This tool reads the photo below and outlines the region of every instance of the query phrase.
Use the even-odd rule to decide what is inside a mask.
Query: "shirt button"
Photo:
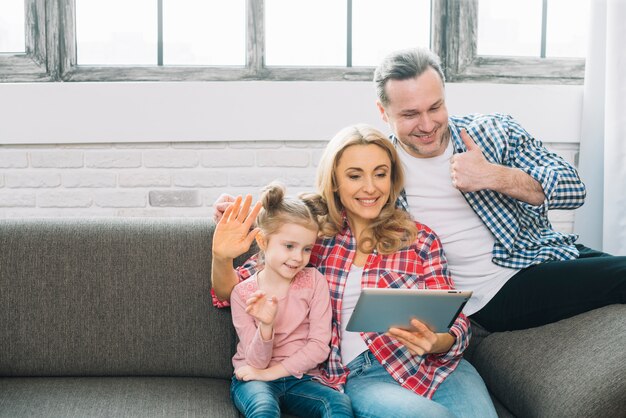
[[[371,339],[368,339],[367,342],[367,344],[371,344],[372,343]]]
[[[400,378],[399,381],[399,383],[404,383],[404,379],[402,378]]]

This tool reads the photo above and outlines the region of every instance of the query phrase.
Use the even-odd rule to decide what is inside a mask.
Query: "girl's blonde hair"
[[[318,165],[316,184],[318,192],[327,207],[327,214],[321,217],[320,231],[323,236],[333,236],[343,228],[342,206],[337,190],[336,168],[341,157],[348,147],[359,145],[376,145],[385,151],[389,157],[391,164],[391,189],[389,198],[378,217],[369,225],[363,239],[356,244],[362,252],[369,253],[375,249],[382,254],[389,254],[409,245],[414,241],[417,235],[417,228],[406,211],[396,208],[395,204],[404,186],[404,175],[396,149],[382,132],[373,127],[363,124],[359,124],[342,129],[329,142]]]
[[[325,208],[317,201],[303,197],[296,198],[287,196],[285,187],[280,182],[273,182],[262,189],[261,199],[262,207],[257,217],[256,224],[266,237],[276,233],[285,223],[294,223],[316,232],[319,230],[319,226],[318,217],[325,212]]]

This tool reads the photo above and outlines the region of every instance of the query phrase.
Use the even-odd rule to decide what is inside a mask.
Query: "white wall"
[[[0,83],[0,143],[49,143],[217,141],[325,140],[345,125],[361,122],[369,123],[385,130],[375,105],[375,94],[372,82],[165,82],[154,83]],[[499,84],[450,84],[446,85],[448,106],[451,114],[500,112],[512,114],[535,136],[551,142],[578,142],[580,135],[580,119],[582,108],[582,86],[511,85]]]
[[[315,167],[326,141],[344,125],[361,122],[370,123],[388,132],[376,111],[373,85],[368,82],[267,82],[188,83],[66,83],[0,84],[0,217],[81,216],[211,216],[211,202],[222,192],[256,194],[261,186],[276,178],[285,182],[292,193],[312,189]],[[580,117],[582,106],[582,86],[550,86],[483,84],[449,84],[446,89],[450,114],[501,112],[513,115],[532,134],[569,161],[575,162],[580,134]],[[571,232],[573,213],[556,212],[550,215],[556,228],[566,232]]]

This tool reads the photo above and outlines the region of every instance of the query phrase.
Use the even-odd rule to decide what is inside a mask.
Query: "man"
[[[611,256],[574,243],[577,237],[553,230],[547,217],[548,209],[575,209],[583,204],[586,191],[574,167],[555,154],[550,152],[509,116],[498,114],[449,117],[445,101],[445,80],[439,58],[429,50],[416,48],[394,52],[385,58],[375,71],[378,110],[393,132],[391,139],[398,149],[405,171],[406,190],[397,203],[416,219],[432,228],[440,236],[456,288],[475,291],[464,312],[489,331],[515,330],[539,326],[607,305],[626,302],[626,257]],[[222,195],[214,205],[216,217],[220,216],[231,199]]]
[[[542,325],[606,305],[626,302],[626,257],[615,257],[574,244],[577,236],[563,234],[553,230],[547,217],[548,209],[575,209],[583,204],[586,191],[575,169],[561,158],[547,150],[511,117],[497,114],[449,117],[445,102],[444,77],[438,57],[427,49],[411,49],[391,53],[376,69],[374,77],[378,98],[377,105],[384,120],[389,124],[406,173],[406,189],[398,203],[439,235],[457,288],[474,290],[474,295],[464,311],[474,320],[490,331],[514,330]]]

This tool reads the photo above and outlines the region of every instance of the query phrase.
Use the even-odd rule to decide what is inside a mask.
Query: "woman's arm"
[[[253,223],[261,208],[261,204],[257,202],[250,212],[252,199],[251,195],[247,195],[244,200],[241,195],[236,198],[232,205],[227,208],[215,228],[213,239],[211,276],[213,289],[218,299],[229,300],[232,289],[240,281],[233,269],[233,260],[238,256],[246,252],[250,247],[258,231],[258,228],[251,229]]]
[[[412,355],[437,354],[444,354],[453,358],[461,355],[469,343],[469,322],[465,316],[461,314],[457,319],[448,333],[434,333],[424,324],[417,320],[412,320],[412,325],[416,327],[417,331],[412,332],[395,328],[389,329],[389,334],[404,344]],[[424,281],[426,289],[454,289],[454,284],[447,267],[447,263],[440,240],[433,231],[422,225],[418,225],[419,234],[423,235],[423,243],[419,245],[418,251],[423,260],[422,264],[424,275]]]
[[[409,331],[397,328],[390,328],[388,333],[406,346],[411,354],[421,356],[425,354],[432,354],[447,353],[456,341],[456,337],[449,333],[434,333],[423,323],[416,319],[412,319],[411,324],[417,331]]]

